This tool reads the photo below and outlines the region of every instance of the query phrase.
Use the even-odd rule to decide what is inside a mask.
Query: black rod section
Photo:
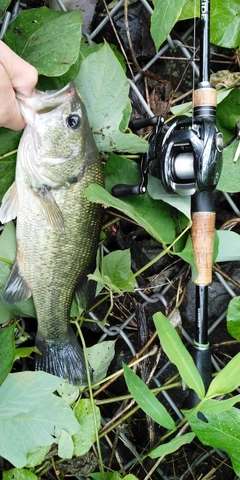
[[[197,345],[204,345],[204,346],[208,345],[208,286],[204,285],[196,285],[196,326],[195,341]]]
[[[209,82],[210,74],[210,0],[201,0],[200,8],[201,28],[200,51],[201,51],[200,64],[200,82]]]

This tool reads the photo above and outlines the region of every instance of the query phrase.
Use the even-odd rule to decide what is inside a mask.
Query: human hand
[[[15,96],[15,92],[18,92],[26,96],[31,97],[33,94],[35,86],[37,82],[38,76],[37,70],[31,65],[20,57],[7,46],[4,42],[0,41],[0,125],[14,130],[20,130],[25,127],[25,122],[22,116]]]

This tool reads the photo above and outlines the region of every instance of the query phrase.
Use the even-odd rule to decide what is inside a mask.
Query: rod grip
[[[198,271],[198,275],[194,282],[197,285],[209,285],[212,281],[212,265],[213,251],[214,241],[215,219],[216,215],[215,212],[194,212],[192,215],[192,222],[191,233],[193,249],[196,264]]]

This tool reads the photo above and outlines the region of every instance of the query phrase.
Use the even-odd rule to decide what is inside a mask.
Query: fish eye
[[[81,119],[79,115],[75,113],[70,115],[67,118],[67,125],[72,129],[77,129],[81,124]]]

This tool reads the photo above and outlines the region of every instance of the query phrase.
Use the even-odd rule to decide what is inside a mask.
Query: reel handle
[[[144,187],[141,188],[141,185],[134,185],[120,184],[116,184],[112,189],[112,195],[115,197],[121,197],[131,195],[136,195],[141,194],[146,192],[146,188]]]

